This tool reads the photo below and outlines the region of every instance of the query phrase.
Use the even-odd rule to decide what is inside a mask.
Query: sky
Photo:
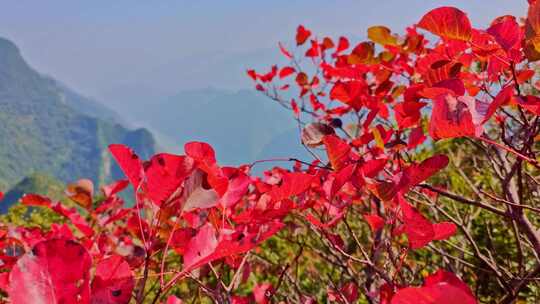
[[[453,1],[413,0],[158,0],[154,1],[136,0],[100,0],[84,1],[62,0],[45,1],[27,0],[4,0],[0,12],[0,35],[15,42],[28,62],[40,72],[52,76],[85,95],[97,98],[104,103],[126,103],[136,96],[158,97],[172,94],[180,90],[210,87],[237,89],[250,86],[249,80],[242,73],[245,62],[271,65],[278,41],[292,41],[297,26],[301,23],[320,36],[327,35],[335,37],[342,35],[362,37],[369,26],[383,24],[398,32],[419,20],[424,13],[433,8],[446,5],[454,6],[466,11],[475,26],[487,25],[495,17],[506,14],[525,15],[527,0],[469,0]]]

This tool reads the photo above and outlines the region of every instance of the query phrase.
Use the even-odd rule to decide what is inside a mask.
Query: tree
[[[314,160],[282,159],[262,160],[235,168],[218,165],[213,148],[204,142],[189,142],[184,146],[185,155],[158,154],[144,161],[124,145],[111,145],[109,150],[128,178],[101,188],[103,198],[96,201],[92,183],[85,179],[67,186],[66,194],[82,208],[66,208],[63,204],[38,195],[23,196],[22,205],[48,208],[68,219],[69,225],[52,225],[49,230],[7,226],[2,239],[2,286],[13,303],[24,303],[24,296],[31,292],[46,303],[64,300],[68,303],[126,303],[132,298],[135,303],[181,303],[180,299],[226,303],[266,303],[284,301],[295,303],[335,302],[340,303],[456,303],[538,301],[538,279],[540,275],[540,252],[537,141],[540,130],[535,60],[540,60],[540,3],[531,0],[527,17],[522,25],[513,15],[496,18],[487,29],[473,29],[465,13],[454,7],[440,7],[429,12],[414,26],[408,28],[402,36],[381,25],[368,28],[368,40],[352,45],[347,38],[315,37],[307,27],[297,27],[295,52],[280,44],[280,50],[291,63],[285,67],[272,66],[268,72],[247,71],[259,91],[292,112],[299,126],[301,141]],[[292,169],[275,167],[260,177],[250,175],[251,168],[263,162],[292,162]],[[127,209],[117,194],[130,184],[135,190],[135,206]]]

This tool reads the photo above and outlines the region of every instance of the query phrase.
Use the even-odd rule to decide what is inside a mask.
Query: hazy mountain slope
[[[236,92],[214,89],[204,89],[202,90],[184,91],[167,98],[154,100],[147,103],[137,103],[125,108],[125,112],[144,125],[156,130],[170,138],[174,139],[180,145],[187,141],[197,140],[209,142],[216,150],[218,159],[224,164],[237,164],[250,162],[256,160],[265,146],[272,141],[274,137],[288,130],[295,129],[296,125],[291,112],[282,108],[277,104],[257,92],[245,90]],[[285,153],[296,150],[300,145],[298,139],[294,146],[281,146],[280,149]]]
[[[0,39],[0,189],[6,189],[34,172],[46,172],[64,182],[72,181],[84,177],[90,178],[98,184],[109,180],[113,177],[121,176],[106,150],[107,145],[111,143],[125,143],[131,145],[145,158],[155,151],[155,142],[151,134],[145,130],[131,131],[120,125],[110,115],[114,115],[99,105],[93,105],[91,100],[86,99],[57,83],[54,79],[40,75],[25,62],[18,49],[11,41]]]

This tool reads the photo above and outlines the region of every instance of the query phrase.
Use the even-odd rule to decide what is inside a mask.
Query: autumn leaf
[[[64,303],[68,304],[83,303],[89,303],[90,293],[90,270],[92,263],[91,257],[85,248],[77,242],[69,240],[54,239],[37,243],[32,250],[20,258],[10,274],[10,283],[8,292],[11,303],[16,304],[28,304],[28,299],[32,299],[33,303],[53,304]]]
[[[109,146],[109,150],[113,156],[116,160],[119,166],[124,173],[127,177],[133,186],[135,190],[137,190],[143,177],[143,171],[142,162],[136,154],[129,148],[123,145],[118,144],[114,144]]]
[[[334,134],[334,129],[325,123],[316,122],[312,123],[306,125],[302,130],[301,137],[302,143],[309,147],[313,148],[319,146],[323,144],[323,139],[325,135]]]
[[[367,32],[368,34],[368,38],[374,42],[380,44],[384,46],[388,45],[393,46],[397,45],[397,37],[391,34],[391,33],[390,29],[384,26],[373,26],[369,28],[368,28]]]
[[[466,14],[457,8],[451,7],[440,7],[432,10],[423,16],[418,24],[419,27],[429,31],[434,34],[444,38],[462,40],[466,41],[470,40],[472,33],[472,28],[469,20]]]
[[[81,206],[87,209],[92,206],[93,193],[94,189],[93,182],[88,179],[81,179],[74,183],[68,184],[65,193],[69,198]]]
[[[302,25],[299,25],[297,29],[296,40],[297,45],[301,45],[304,44],[311,35],[311,31],[307,29]]]
[[[133,273],[130,268],[129,264],[119,255],[113,255],[102,260],[97,264],[94,277],[91,286],[91,303],[94,304],[106,303],[115,304],[126,304],[130,301],[135,282]]]
[[[437,272],[431,275],[426,278],[424,286],[420,287],[408,287],[399,289],[393,297],[392,296],[391,304],[452,304],[456,303],[469,304],[476,304],[477,302],[468,286],[459,279],[455,274],[442,270],[438,270]]]
[[[325,135],[323,138],[323,142],[325,146],[328,158],[334,170],[339,170],[343,168],[347,162],[349,153],[351,149],[349,145],[344,141],[340,138],[334,135]]]

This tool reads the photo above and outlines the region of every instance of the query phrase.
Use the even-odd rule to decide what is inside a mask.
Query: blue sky
[[[429,9],[444,5],[456,6],[467,12],[474,25],[487,25],[494,17],[505,14],[525,15],[527,0],[454,1],[382,0],[267,0],[197,0],[158,1],[114,0],[75,1],[71,0],[37,1],[33,0],[5,0],[0,11],[0,35],[14,41],[21,49],[26,59],[40,71],[51,75],[87,95],[94,96],[102,100],[123,99],[123,91],[130,88],[141,94],[170,94],[176,90],[210,86],[240,87],[247,86],[249,82],[227,82],[230,73],[238,73],[238,69],[228,72],[226,65],[216,63],[214,71],[210,62],[219,56],[221,61],[242,60],[242,56],[248,56],[270,64],[272,59],[265,54],[279,42],[292,39],[297,24],[304,24],[320,35],[352,35],[362,37],[369,25],[384,24],[399,32],[406,26],[415,23]],[[198,68],[206,64],[204,69]]]

